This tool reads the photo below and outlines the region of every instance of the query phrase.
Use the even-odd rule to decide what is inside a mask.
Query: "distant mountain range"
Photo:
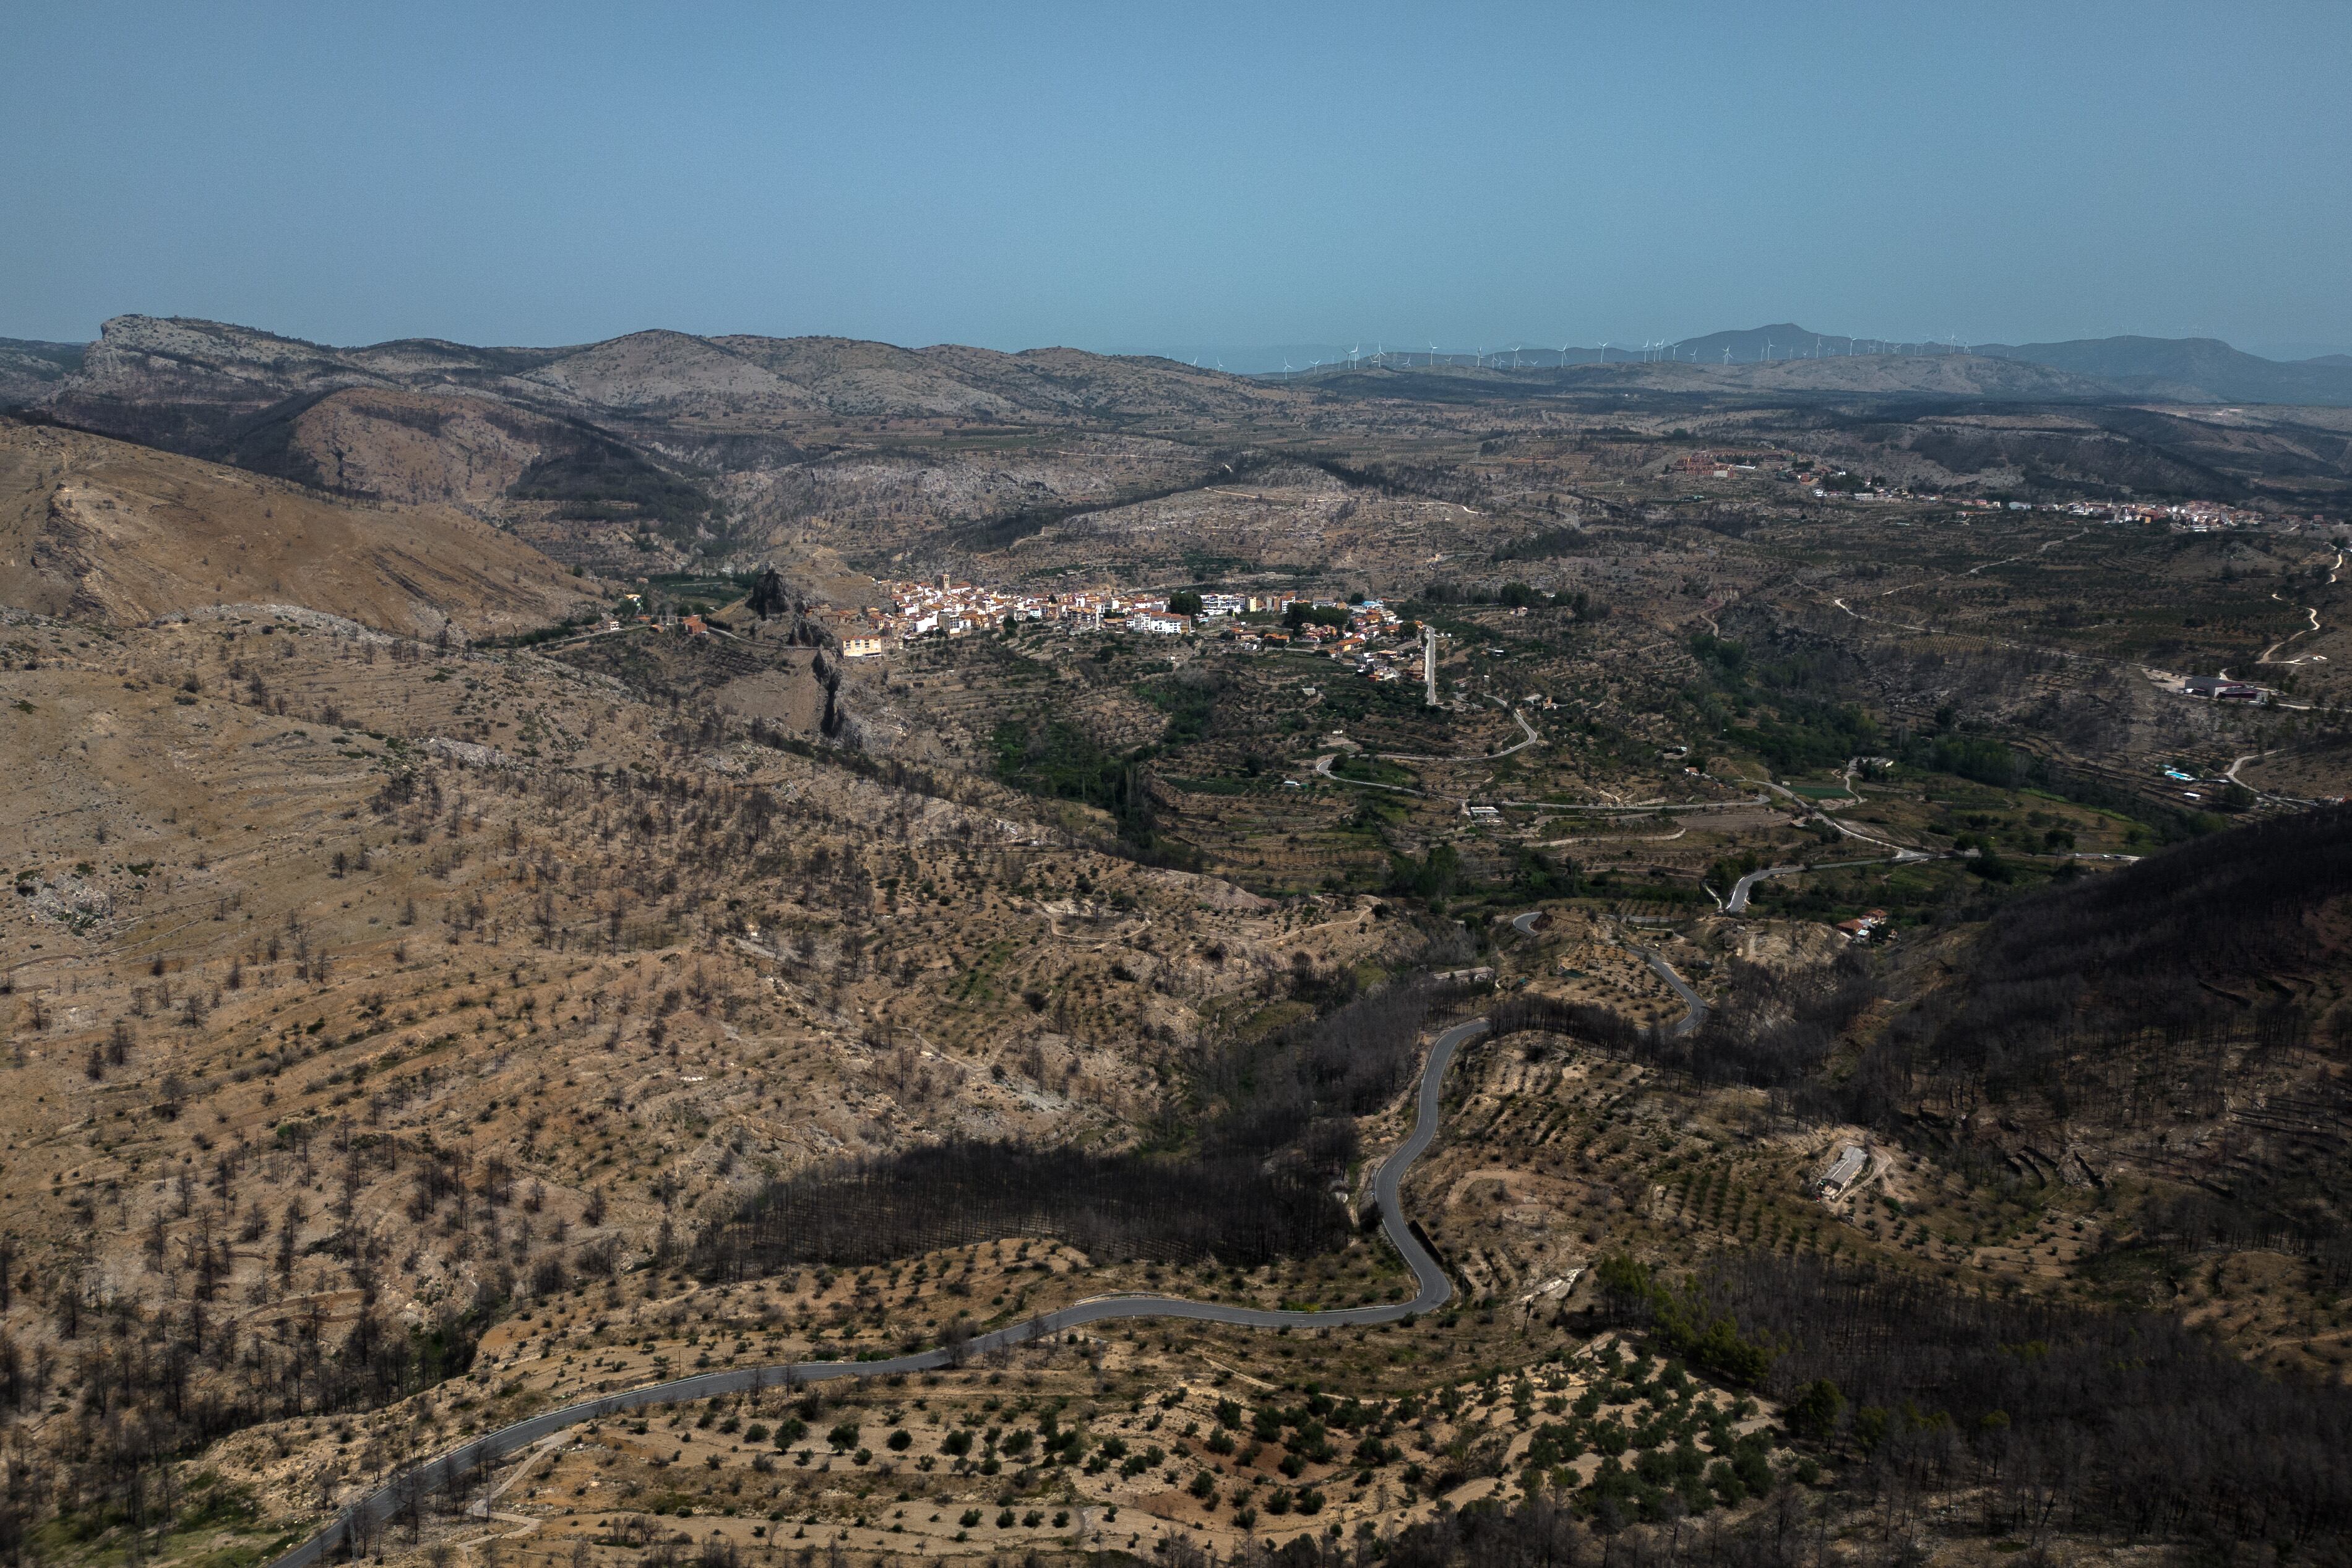
[[[1242,418],[1298,395],[1265,383],[1167,363],[1049,348],[1012,354],[949,345],[915,350],[848,339],[696,335],[651,330],[593,344],[550,348],[477,347],[430,339],[340,348],[206,321],[127,315],[109,321],[93,345],[0,341],[0,403],[36,418],[375,500],[470,505],[511,496],[563,503],[621,499],[688,531],[712,503],[678,477],[685,468],[732,468],[872,440],[894,423],[1089,429],[1160,420],[1190,424]]]
[[[1269,437],[1318,431],[1366,400],[1457,404],[1539,397],[1615,409],[1630,395],[1686,406],[1910,410],[1969,405],[2063,405],[2136,417],[2149,405],[2279,404],[2352,407],[2352,355],[2272,362],[2210,340],[2108,339],[2021,345],[1885,343],[1816,333],[1787,322],[1629,352],[1615,346],[1482,353],[1358,352],[1285,374],[1241,374],[1168,358],[1048,348],[1013,353],[950,345],[910,349],[857,340],[647,332],[567,347],[479,347],[421,338],[343,349],[209,321],[132,316],[111,319],[91,345],[0,340],[0,409],[20,409],[18,424],[67,427],[276,477],[347,498],[457,510],[514,529],[566,562],[664,561],[791,540],[830,511],[837,466],[868,460],[913,475],[892,517],[1020,531],[1081,506],[1199,484]],[[2148,468],[2109,472],[2098,482],[2162,489],[2181,485],[2170,456]],[[1017,465],[963,457],[1010,436],[1038,443]],[[1963,469],[2012,474],[2023,460],[1988,451]],[[2193,485],[2244,486],[2207,473]],[[2332,466],[2305,452],[2280,461]]]
[[[2127,336],[2019,345],[1977,345],[1973,352],[1985,355],[2020,359],[2107,381],[2147,395],[2217,401],[2342,405],[2352,402],[2352,356],[2332,355],[2302,362],[2278,362],[2245,353],[2216,339],[2162,339]]]
[[[781,472],[804,487],[828,458],[961,432],[1046,433],[1100,447],[1091,493],[1105,493],[1131,469],[1137,484],[1193,477],[1211,456],[1182,444],[1134,445],[1156,428],[1225,430],[1307,406],[1323,394],[1169,363],[1051,348],[1012,353],[948,345],[914,350],[855,340],[642,331],[598,343],[551,348],[477,347],[436,340],[405,340],[347,349],[200,320],[128,316],[110,319],[89,346],[0,341],[0,406],[19,409],[22,423],[66,427],[278,478],[337,495],[416,507],[452,507],[517,528],[565,559],[610,564],[635,550],[653,567],[708,546],[732,520],[754,513],[788,531],[811,503],[767,493]],[[968,481],[987,494],[966,510],[992,519],[1061,500],[1035,479],[989,472]]]
[[[2213,339],[2165,339],[2128,336],[2020,344],[1883,340],[1819,332],[1790,321],[1658,343],[1554,347],[1503,344],[1465,351],[1381,344],[1170,350],[1163,356],[1259,376],[1319,378],[1336,372],[1364,369],[1538,371],[1609,364],[1688,364],[1729,369],[1820,361],[1909,360],[1948,356],[2026,362],[2063,373],[2074,382],[1988,384],[1975,395],[2116,397],[2137,400],[2352,405],[2352,354],[2332,353],[2298,361],[2267,360]],[[1890,392],[1913,376],[1946,383],[1939,390],[1960,391],[1952,378],[1849,365],[1845,372],[1816,373],[1809,381],[1815,391]]]
[[[1013,354],[946,345],[918,349],[836,338],[700,337],[660,331],[567,348],[478,348],[434,340],[405,340],[353,349],[329,348],[246,328],[197,321],[128,316],[109,322],[95,344],[0,339],[0,409],[51,402],[62,409],[126,395],[150,401],[168,379],[198,403],[236,405],[244,416],[287,396],[353,384],[489,394],[550,413],[681,413],[680,403],[726,404],[730,416],[755,410],[791,422],[814,417],[1066,418],[1082,410],[1146,416],[1223,402],[1234,378],[1327,383],[1339,372],[1373,370],[1528,372],[1647,363],[1756,369],[1797,363],[1840,362],[1793,380],[1777,372],[1756,388],[1871,394],[1916,389],[1971,395],[2352,405],[2352,354],[2334,353],[2300,360],[2264,359],[2214,339],[2125,336],[2020,344],[1881,340],[1818,332],[1790,321],[1656,344],[1443,349],[1373,343],[1125,349],[1106,355],[1054,348]],[[2042,366],[2064,380],[1971,375],[1886,363],[1948,357],[2004,360]],[[612,395],[610,365],[664,366],[642,396]],[[1162,360],[1174,383],[1136,363]],[[186,378],[151,374],[173,362]]]

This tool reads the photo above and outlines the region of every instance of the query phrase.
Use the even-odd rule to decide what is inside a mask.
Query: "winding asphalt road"
[[[1724,905],[1724,913],[1737,915],[1746,911],[1753,888],[1762,879],[1798,872],[1802,867],[1782,865],[1766,868],[1748,873],[1738,880],[1729,898]]]
[[[325,1530],[277,1558],[271,1568],[312,1568],[359,1532],[369,1535],[396,1517],[407,1501],[443,1489],[456,1477],[495,1462],[567,1427],[648,1406],[825,1380],[935,1371],[980,1354],[1099,1321],[1140,1318],[1176,1318],[1255,1328],[1318,1328],[1379,1324],[1433,1310],[1451,1300],[1454,1287],[1439,1262],[1411,1227],[1402,1209],[1400,1187],[1407,1170],[1432,1144],[1439,1128],[1444,1075],[1460,1045],[1488,1027],[1483,1017],[1454,1026],[1438,1036],[1421,1077],[1413,1132],[1379,1169],[1372,1185],[1384,1235],[1412,1268],[1419,1288],[1411,1301],[1316,1311],[1255,1309],[1142,1293],[1089,1300],[974,1337],[960,1348],[940,1347],[881,1361],[784,1363],[722,1370],[615,1393],[543,1413],[472,1440],[459,1447],[405,1471],[348,1507]],[[1701,1016],[1705,1008],[1670,970],[1663,971]]]
[[[1707,1005],[1661,954],[1651,949],[1636,947],[1633,951],[1643,957],[1685,1005],[1686,1012],[1684,1017],[1666,1027],[1665,1034],[1672,1038],[1688,1036],[1704,1023],[1710,1011]]]
[[[1687,1036],[1703,1024],[1711,1009],[1661,954],[1651,949],[1636,947],[1633,950],[1645,960],[1685,1004],[1686,1010],[1685,1016],[1666,1027],[1666,1034],[1673,1038]],[[1523,936],[1534,937],[1543,910],[1525,911],[1510,920],[1511,927]],[[1742,881],[1740,890],[1743,901],[1747,881]]]

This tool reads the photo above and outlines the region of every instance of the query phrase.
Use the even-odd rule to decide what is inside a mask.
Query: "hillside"
[[[390,388],[353,386],[286,400],[247,421],[227,442],[221,456],[236,466],[355,497],[413,503],[437,501],[470,507],[495,501],[551,457],[592,450],[596,441],[572,426],[482,395],[423,394]]]
[[[2352,1105],[2345,1086],[2352,1033],[2352,808],[2338,806],[2253,823],[2141,860],[2111,874],[2061,882],[2017,901],[1958,953],[1916,952],[1897,973],[1928,991],[1864,1056],[1848,1088],[1856,1113],[1886,1093],[1956,1158],[2001,1161],[2030,1178],[2139,1195],[2143,1233],[2178,1244],[2265,1245],[2311,1258],[2323,1281],[2352,1269],[2352,1186],[2346,1184]]]
[[[668,331],[646,331],[596,343],[553,349],[478,349],[419,339],[341,350],[217,322],[125,315],[107,321],[79,367],[47,401],[60,420],[191,449],[228,439],[240,422],[293,399],[362,385],[439,396],[460,391],[546,415],[627,430],[656,422],[701,429],[784,435],[845,419],[990,419],[1144,418],[1176,411],[1235,416],[1285,401],[1283,389],[1173,363],[1048,349],[1013,354],[951,346],[916,350],[836,338],[702,337]]]
[[[2352,367],[2322,360],[2280,363],[2245,353],[2216,339],[2164,339],[2122,336],[2015,345],[1976,345],[1976,354],[2029,362],[2110,383],[2118,390],[2210,401],[2233,401],[2337,406],[2352,405]]]
[[[2338,356],[2291,363],[2263,359],[2215,340],[2121,337],[2021,345],[1899,342],[1816,333],[1791,322],[1711,334],[1678,342],[1658,358],[1643,352],[1575,348],[1549,352],[1552,363],[1470,364],[1444,355],[1437,365],[1334,365],[1299,375],[1298,382],[1322,388],[1377,389],[1383,395],[1459,396],[1472,389],[1522,395],[1531,386],[1583,390],[1628,388],[1720,396],[1920,395],[1999,401],[2257,403],[2321,406],[2352,406],[2352,373]]]
[[[1635,393],[1732,402],[1922,396],[1962,400],[2042,402],[2101,402],[2114,399],[2116,388],[2094,378],[2021,362],[1951,353],[1777,359],[1767,363],[1639,361],[1513,369],[1462,366],[1337,369],[1318,372],[1306,382],[1318,389],[1379,396],[1516,398],[1535,393],[1577,395]]]
[[[1664,350],[1572,348],[1528,353],[1528,367],[1660,369],[1708,366],[1727,373],[1723,385],[1759,389],[1831,389],[1858,392],[1911,390],[1996,397],[2135,398],[2192,402],[2246,402],[2320,406],[2352,406],[2352,360],[2337,353],[2292,363],[2265,359],[2216,340],[2123,336],[2020,344],[1890,340],[1825,333],[1786,321],[1766,326],[1713,332],[1675,342]],[[2007,381],[1967,362],[1990,359],[2040,366],[2070,379]],[[1965,366],[1940,377],[1913,361],[1952,360]],[[1811,366],[1811,374],[1785,382],[1773,374],[1780,366]]]
[[[1109,1329],[922,1381],[642,1414],[531,1459],[482,1524],[461,1487],[381,1544],[394,1568],[429,1568],[441,1546],[625,1568],[679,1532],[741,1550],[845,1537],[863,1557],[1066,1550],[1115,1506],[1140,1545],[1444,1529],[1523,1494],[1600,1529],[1669,1505],[1758,1530],[1790,1499],[1832,1532],[1868,1527],[1882,1461],[1949,1416],[1984,1455],[2082,1455],[2054,1508],[2087,1540],[2177,1491],[2203,1518],[2224,1482],[2150,1458],[2133,1425],[2177,1411],[2297,1508],[2339,1496],[2260,1434],[2336,1395],[2262,1401],[2251,1359],[2339,1382],[2352,1355],[2340,1094],[2345,815],[2298,815],[2346,784],[2337,530],[2272,510],[2222,531],[1957,500],[2342,485],[2342,415],[2074,401],[2068,371],[1976,355],[1346,374],[1240,388],[1141,361],[646,333],[578,351],[478,351],[424,341],[337,351],[175,323],[148,338],[158,422],[213,429],[237,468],[26,419],[0,442],[1,731],[19,765],[0,948],[1,1105],[0,1415],[56,1486],[15,1506],[36,1560],[113,1568],[150,1499],[144,1563],[262,1563],[394,1468],[551,1405],[710,1368],[888,1355],[1082,1297],[1153,1289],[1255,1307],[1400,1303],[1414,1282],[1350,1214],[1412,1122],[1411,1067],[1454,995],[1394,983],[1421,969],[1487,971],[1511,1006],[1448,1068],[1443,1129],[1402,1194],[1462,1295],[1414,1322],[1316,1337],[1181,1324]],[[1155,637],[1066,615],[1073,592],[1178,585],[1364,598],[1361,649],[1281,640],[1276,610]],[[1037,613],[845,660],[845,612],[944,571]],[[2021,1509],[1979,1496],[1974,1450],[1916,1484],[1943,1538],[2011,1540]],[[1342,1444],[1256,1436],[1258,1396],[1389,1411]],[[650,610],[706,615],[702,637],[637,622],[617,583],[540,559],[588,531]],[[523,647],[437,637],[554,619],[579,586],[622,624]],[[2147,670],[2263,667],[2278,705],[2193,701]],[[1776,1430],[1815,1379],[1919,1425],[1888,1441],[1859,1408]],[[1738,1332],[1683,1334],[1631,1280],[1718,1300]],[[2085,1394],[2029,1400],[2003,1348],[2038,1340]],[[766,557],[783,578],[763,622],[728,565]],[[1046,1415],[1104,1447],[1038,1464]],[[1438,633],[1437,705],[1416,677],[1412,620]]]
[[[1345,534],[1314,537],[1227,481],[1288,453],[1377,468],[1396,451],[1533,434],[1563,416],[1604,431],[1782,444],[1923,489],[2049,498],[2080,487],[2102,496],[2326,504],[2344,490],[2336,416],[2327,409],[2230,410],[2226,427],[2185,407],[2231,395],[2186,379],[2212,366],[2084,353],[2053,364],[2005,348],[1974,353],[1815,335],[1790,322],[1688,341],[1666,359],[1534,366],[1360,363],[1279,380],[1238,376],[1160,359],[1045,349],[1007,353],[946,344],[917,349],[852,340],[643,331],[603,342],[551,348],[479,348],[424,338],[341,349],[220,322],[123,315],[86,353],[22,350],[34,416],[361,499],[457,509],[570,564],[616,577],[756,563],[799,546],[829,547],[868,573],[1193,574],[1210,556],[1280,571],[1297,564],[1381,564],[1497,547],[1467,493],[1421,496],[1383,481],[1377,517],[1350,498],[1333,508]],[[1549,484],[1524,492],[1554,524],[1562,496]],[[1640,458],[1632,447],[1590,456],[1609,469]],[[2334,369],[2299,368],[2317,397]],[[2272,364],[2225,350],[2221,369]],[[1439,522],[1470,537],[1413,537]]]
[[[1264,416],[1284,416],[1311,400],[1304,391],[1158,361],[1047,349],[1009,354],[951,345],[916,350],[835,338],[705,337],[658,330],[565,349],[477,348],[425,339],[343,350],[213,321],[127,316],[112,319],[69,374],[59,360],[27,354],[16,382],[44,419],[368,500],[446,503],[514,530],[564,559],[622,573],[670,569],[697,554],[735,546],[763,550],[791,542],[763,528],[762,491],[779,476],[803,493],[829,454],[877,453],[895,462],[929,444],[951,489],[974,490],[969,523],[1127,488],[1124,479],[1104,483],[1103,462],[1127,467],[1128,453],[1084,449],[1143,426],[1223,428]],[[970,486],[951,473],[993,442],[1028,473],[1015,482],[982,471]],[[1022,447],[1043,431],[1083,444],[1044,463]],[[1171,452],[1185,473],[1200,468],[1198,457]],[[1161,459],[1145,483],[1164,482]]]
[[[0,424],[0,604],[24,611],[128,624],[221,604],[289,604],[342,616],[382,629],[431,637],[446,624],[469,634],[528,629],[561,618],[582,602],[578,582],[533,549],[446,506],[359,506],[280,481],[106,438],[46,427]]]

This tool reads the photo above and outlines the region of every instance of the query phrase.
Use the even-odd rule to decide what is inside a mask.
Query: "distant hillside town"
[[[1244,594],[1210,591],[1139,594],[1087,591],[1041,595],[956,581],[945,573],[934,581],[876,581],[887,605],[816,612],[817,619],[829,621],[846,658],[874,658],[897,646],[928,637],[954,637],[1034,623],[1075,633],[1116,632],[1150,636],[1209,636],[1246,647],[1302,647],[1356,661],[1365,673],[1381,680],[1398,679],[1416,656],[1411,643],[1420,629],[1381,601],[1358,595],[1345,601],[1284,592]]]

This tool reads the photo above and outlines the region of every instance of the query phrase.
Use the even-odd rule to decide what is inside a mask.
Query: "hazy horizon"
[[[1382,357],[1402,367],[1480,355],[1496,366],[1540,368],[1598,363],[1630,363],[1653,358],[1664,344],[1685,345],[1702,339],[1753,335],[1772,330],[1759,325],[1662,340],[1658,343],[1543,344],[1519,340],[1468,345],[1368,339],[1348,343],[1198,344],[1030,344],[1002,353],[1066,346],[1114,356],[1154,357],[1242,374],[1277,374],[1328,367],[1353,357],[1369,362]],[[1976,344],[1910,340],[1882,343],[1836,335],[1829,353],[1904,352],[1939,353],[1976,348]],[[2280,345],[2233,343],[2229,347],[2284,364],[2352,353],[2343,346],[2305,343]],[[1791,359],[1814,358],[1819,341],[1832,337],[1806,331],[1790,342],[1793,352],[1771,357]],[[582,345],[482,341],[470,345],[482,348],[551,349]],[[352,351],[395,340],[337,342],[310,339],[329,348]],[[95,339],[36,340],[0,331],[0,340],[77,344]],[[407,335],[414,340],[457,341],[446,333],[425,332]],[[224,323],[288,336],[259,321]],[[1727,363],[1750,363],[1761,356],[1742,350]],[[956,345],[943,343],[891,343],[908,350]],[[2084,339],[2050,342],[2096,341],[2123,334],[2092,334]],[[2021,346],[1989,337],[1986,346]],[[845,334],[816,332],[792,336],[841,337]]]

